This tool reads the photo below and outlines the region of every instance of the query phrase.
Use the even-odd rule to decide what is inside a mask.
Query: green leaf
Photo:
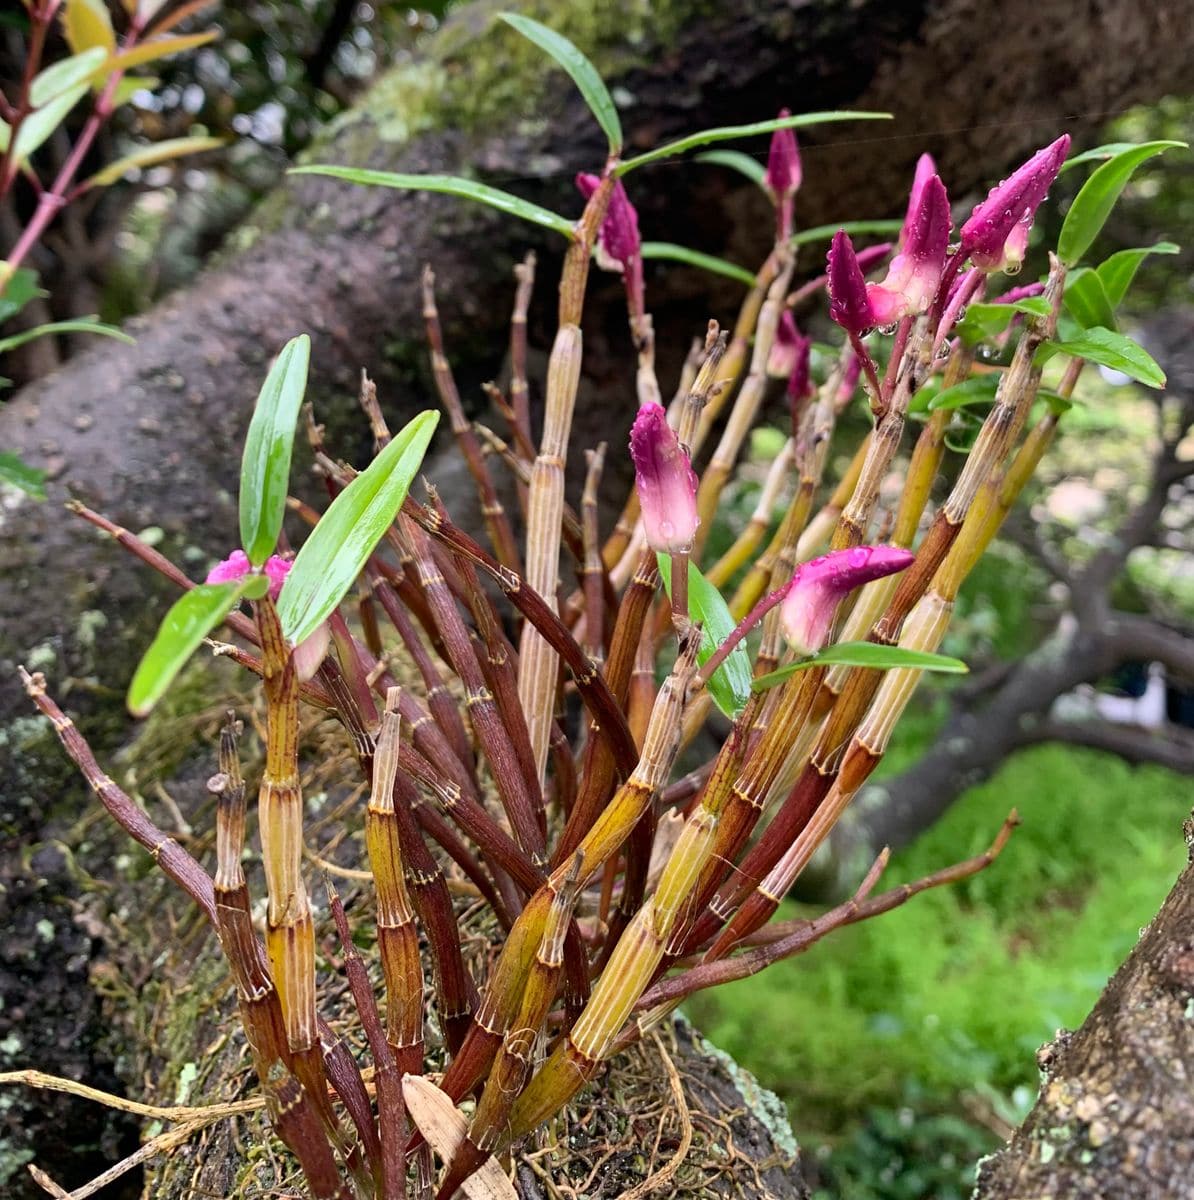
[[[120,79],[113,96],[113,106],[118,108],[126,104],[140,91],[151,91],[157,87],[161,81],[159,77],[125,75]]]
[[[0,295],[0,325],[18,313],[33,299],[47,296],[48,292],[38,286],[38,274],[29,268],[18,268],[9,278],[7,283]]]
[[[413,175],[328,165],[309,165],[289,169],[288,174],[306,174],[327,176],[355,183],[406,190],[442,193],[473,200],[572,238],[574,234],[573,222],[562,216],[511,194],[478,182],[460,177],[437,175]]]
[[[993,402],[1001,376],[997,373],[973,376],[957,384],[942,390],[928,402],[927,411],[931,412],[945,409],[952,410],[967,407],[973,405]]]
[[[570,76],[607,136],[611,157],[620,154],[623,143],[623,136],[617,109],[601,77],[589,59],[567,38],[537,21],[515,13],[506,12],[500,14],[501,19],[555,60]]]
[[[737,626],[721,594],[705,577],[693,563],[689,562],[689,613],[692,620],[701,622],[702,629],[697,661],[703,665]],[[720,710],[732,719],[742,708],[749,697],[751,676],[750,663],[744,644],[740,643],[707,681],[708,691]],[[671,560],[668,555],[658,554],[657,559],[664,586],[671,595]]]
[[[813,227],[799,231],[791,239],[791,245],[796,246],[819,241],[830,240],[840,229],[851,236],[875,235],[883,237],[898,234],[902,227],[902,221],[894,219],[876,219],[840,222]]]
[[[1039,316],[1048,316],[1050,303],[1042,297],[1037,296],[1007,303],[973,303],[967,306],[964,317],[956,326],[956,331],[969,345],[996,337],[1008,327],[1016,313]]]
[[[247,577],[240,581],[198,585],[183,595],[168,611],[151,645],[141,660],[130,685],[127,700],[128,707],[134,716],[144,716],[162,696],[169,685],[207,635],[224,620],[245,593],[257,584],[257,577]]]
[[[678,155],[696,147],[713,142],[769,133],[784,128],[794,128],[839,121],[891,119],[891,113],[840,110],[809,113],[735,126],[713,128],[695,133],[633,158],[624,161],[615,168],[615,174],[622,176],[650,162]]]
[[[109,60],[104,70],[105,76],[117,71],[126,72],[145,64],[207,44],[220,36],[220,30],[210,30],[199,33],[160,38],[141,43],[129,49],[116,54]]]
[[[1059,352],[1117,370],[1150,387],[1159,389],[1165,386],[1166,379],[1163,371],[1143,347],[1127,336],[1105,328],[1096,327],[1085,330],[1081,335],[1065,341],[1046,343],[1037,350],[1036,362],[1044,362]]]
[[[645,259],[664,259],[682,262],[744,283],[747,287],[755,285],[755,276],[750,271],[726,260],[684,247],[673,243],[661,242],[644,242],[641,247],[641,256]]]
[[[136,340],[117,327],[102,323],[94,318],[80,318],[44,324],[0,340],[0,353],[5,353],[38,337],[61,333],[89,333],[110,337],[128,344],[134,344]]]
[[[106,186],[116,182],[131,170],[221,147],[226,144],[224,138],[195,136],[169,139],[142,146],[103,168],[84,183],[83,187]]]
[[[239,503],[240,532],[242,547],[253,566],[260,566],[273,553],[284,518],[295,429],[307,382],[310,352],[310,338],[302,334],[288,342],[274,362],[260,391],[246,438],[242,461]]]
[[[1069,158],[1062,165],[1059,173],[1064,173],[1076,166],[1095,160],[1104,161],[1126,151],[1134,148],[1138,143],[1126,142],[1115,142],[1101,145]]]
[[[92,76],[107,61],[108,53],[103,46],[94,46],[84,52],[72,55],[42,70],[33,80],[30,87],[29,100],[32,108],[40,108],[63,93],[80,84],[89,85]]]
[[[39,148],[62,122],[70,111],[88,91],[88,84],[81,84],[69,89],[55,97],[44,106],[30,113],[21,124],[17,133],[14,155],[18,162],[23,162]]]
[[[751,156],[740,151],[725,149],[718,149],[701,153],[695,157],[695,161],[717,165],[733,170],[744,176],[760,187],[765,187],[766,168],[763,163]]]
[[[1076,265],[1099,233],[1123,189],[1136,169],[1150,158],[1170,148],[1186,148],[1186,143],[1172,140],[1146,142],[1121,151],[1094,171],[1078,193],[1066,215],[1058,241],[1058,256],[1069,266]]]
[[[1084,329],[1097,326],[1113,329],[1117,326],[1113,308],[1099,275],[1095,270],[1087,268],[1076,268],[1067,278],[1063,301],[1066,308]]]
[[[62,15],[63,32],[70,49],[77,54],[95,47],[101,48],[106,59],[115,49],[116,41],[115,32],[104,0],[66,0]]]
[[[0,482],[11,484],[38,500],[44,500],[46,495],[44,485],[46,473],[25,463],[19,456],[12,452],[0,451]]]
[[[1150,254],[1177,254],[1181,248],[1174,243],[1163,241],[1151,247],[1126,249],[1113,254],[1096,268],[1111,306],[1114,310],[1120,305],[1143,259]]]
[[[796,672],[810,667],[836,665],[884,670],[905,669],[954,674],[966,674],[969,669],[963,661],[943,655],[868,642],[847,642],[828,646],[816,654],[785,666],[753,681],[751,686],[754,691],[762,691],[784,681]]]
[[[276,606],[284,633],[293,646],[302,642],[331,614],[354,583],[369,556],[392,523],[407,494],[439,419],[438,413],[429,410],[417,415],[333,501],[301,548],[284,583]]]

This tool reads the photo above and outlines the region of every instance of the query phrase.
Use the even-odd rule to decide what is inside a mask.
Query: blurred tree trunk
[[[36,1046],[38,1065],[99,1082],[120,1050],[99,1045],[104,1022],[81,979],[91,936],[72,920],[77,864],[50,846],[84,808],[87,799],[43,725],[30,719],[13,674],[18,661],[45,672],[104,756],[129,735],[121,697],[133,664],[170,593],[112,544],[63,514],[60,502],[73,493],[132,530],[153,529],[163,548],[194,575],[234,543],[239,446],[267,362],[288,336],[306,329],[315,339],[311,393],[338,452],[365,448],[366,428],[353,414],[357,374],[363,366],[375,376],[392,421],[432,403],[420,330],[419,270],[429,260],[438,270],[448,345],[467,398],[501,369],[513,265],[530,245],[541,253],[531,338],[542,346],[551,325],[560,246],[505,217],[450,201],[298,177],[284,182],[196,284],[130,324],[136,347],[101,343],[0,408],[0,443],[50,471],[49,503],[13,499],[0,515],[0,777],[4,782],[0,963],[0,1045]],[[925,0],[895,6],[875,0],[595,0],[555,6],[543,1],[521,6],[568,32],[595,60],[618,96],[633,152],[703,126],[760,119],[779,109],[874,108],[896,112],[895,126],[828,126],[804,138],[806,168],[799,215],[804,224],[899,212],[917,153],[930,149],[959,199],[1057,132],[1067,113],[1105,113],[1161,94],[1185,79],[1192,28],[1165,0],[1101,0],[1062,9],[1029,1]],[[313,160],[409,171],[471,173],[563,211],[578,211],[571,176],[602,161],[599,132],[563,75],[492,17],[503,2],[461,5],[417,61],[394,68],[310,153]],[[766,251],[770,219],[755,189],[714,168],[664,164],[635,176],[644,229],[752,264]],[[586,338],[585,381],[576,442],[620,437],[633,402],[633,364],[615,282],[598,278]],[[658,268],[649,281],[665,388],[689,343],[710,315],[729,321],[740,293],[681,268]],[[58,1161],[68,1184],[91,1170],[70,1157],[95,1136],[91,1110],[41,1096],[0,1113],[0,1135]],[[78,865],[102,878],[111,874],[99,843]],[[51,929],[55,953],[34,952]]]
[[[1043,1078],[1037,1104],[1005,1149],[985,1159],[980,1168],[975,1200],[1175,1200],[1194,1195],[1194,1091],[1194,1021],[1190,1017],[1194,985],[1194,822],[1187,822],[1186,834],[1191,860],[1166,901],[1077,1033],[1062,1031],[1037,1054]]]

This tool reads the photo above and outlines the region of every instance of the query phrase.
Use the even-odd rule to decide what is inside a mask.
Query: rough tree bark
[[[1062,1031],[1037,1054],[1043,1078],[1037,1104],[1006,1147],[980,1164],[975,1200],[1175,1200],[1194,1194],[1194,1088],[1194,1022],[1191,1018],[1194,990],[1194,822],[1186,822],[1190,862],[1157,915],[1077,1033]]]
[[[118,1048],[100,1048],[105,1023],[83,981],[93,933],[74,922],[77,864],[53,845],[86,801],[43,726],[28,717],[12,675],[17,660],[45,670],[103,753],[128,736],[119,700],[136,655],[167,594],[87,528],[64,521],[59,501],[75,493],[132,529],[161,529],[167,549],[196,572],[235,536],[234,491],[240,440],[266,361],[289,334],[308,328],[316,340],[313,394],[343,450],[362,435],[343,421],[360,367],[376,375],[391,411],[426,405],[416,275],[428,259],[439,269],[450,346],[467,385],[498,371],[512,264],[529,244],[542,252],[536,324],[549,322],[558,251],[527,229],[463,205],[306,179],[286,182],[199,282],[133,324],[135,349],[100,345],[0,409],[0,442],[51,470],[50,503],[13,501],[0,514],[0,772],[4,835],[1,1048],[37,1046],[38,1065],[105,1083]],[[1055,131],[1069,113],[1101,114],[1163,93],[1183,80],[1192,32],[1164,0],[1098,0],[1064,13],[1030,1],[935,0],[892,6],[873,0],[672,0],[647,7],[631,0],[588,0],[566,6],[526,4],[589,49],[621,98],[633,149],[706,124],[758,119],[785,103],[795,108],[873,107],[898,113],[896,129],[835,127],[808,137],[801,214],[808,224],[896,208],[918,151],[934,151],[955,195],[986,181]],[[557,208],[572,205],[570,176],[601,159],[596,131],[562,77],[491,19],[497,3],[460,8],[421,60],[389,73],[358,109],[336,124],[313,154],[321,160],[411,171],[475,171]],[[761,257],[765,217],[756,197],[716,171],[662,166],[640,176],[645,231],[684,230],[683,240],[749,263]],[[664,378],[708,316],[730,317],[736,295],[676,268],[652,280]],[[586,411],[610,434],[611,413],[628,410],[632,367],[616,302],[600,307],[586,343]],[[0,1115],[7,1138],[36,1139],[61,1164],[97,1132],[80,1130],[77,1109],[38,1096],[35,1106],[15,1102]],[[91,830],[91,848],[78,865],[103,878],[110,845]]]

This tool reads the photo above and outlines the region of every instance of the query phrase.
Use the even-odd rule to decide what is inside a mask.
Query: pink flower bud
[[[781,620],[785,635],[796,654],[803,656],[817,652],[825,645],[839,603],[852,590],[866,583],[903,570],[914,561],[915,556],[908,550],[891,546],[873,546],[837,551],[809,561],[798,567],[782,605]]]
[[[241,550],[234,550],[230,556],[211,569],[204,581],[209,584],[239,581],[251,573],[253,568],[246,554]],[[275,555],[270,557],[264,565],[263,570],[269,581],[269,594],[271,599],[276,601],[281,590],[282,585],[291,567],[291,562]]]
[[[784,309],[778,323],[775,336],[768,357],[766,370],[769,377],[777,379],[787,378],[793,369],[800,346],[803,340],[790,309]]]
[[[815,390],[811,379],[810,364],[811,339],[797,333],[799,341],[788,378],[787,391],[790,403],[797,406],[814,395]]]
[[[640,238],[637,213],[629,198],[622,183],[619,179],[614,184],[606,214],[598,234],[597,260],[602,269],[623,273],[629,306],[634,316],[641,316],[644,310],[644,293]],[[587,201],[600,185],[600,179],[593,174],[579,173],[576,178],[576,184]]]
[[[994,298],[990,303],[1009,304],[1022,300],[1038,296],[1044,292],[1044,284],[1040,281],[1014,288]]]
[[[951,225],[947,193],[939,178],[934,174],[914,189],[916,212],[910,210],[904,226],[902,250],[891,262],[887,275],[881,283],[867,285],[867,294],[871,309],[880,324],[890,324],[909,314],[920,314],[928,309],[937,292],[945,259]]]
[[[850,238],[843,230],[839,230],[833,237],[827,260],[827,278],[830,301],[830,317],[850,334],[861,335],[880,323],[872,311],[864,278]]]
[[[630,450],[636,473],[636,486],[640,502],[647,541],[654,551],[666,553],[687,552],[691,547],[698,522],[696,506],[697,479],[691,468],[689,458],[667,421],[666,412],[662,406],[652,403],[640,408],[630,434]]]
[[[230,556],[211,569],[205,579],[205,583],[212,584],[238,581],[250,572],[251,564],[245,552],[239,549],[232,552]]]
[[[901,248],[905,245],[914,226],[920,207],[921,193],[928,180],[937,174],[935,163],[931,156],[925,153],[918,158],[906,213],[898,244]]]
[[[961,254],[970,256],[975,266],[987,271],[1018,269],[1023,259],[1028,237],[1036,212],[1065,160],[1071,138],[1066,134],[1038,152],[1007,178],[990,191],[986,199],[977,206],[961,229]]]
[[[777,238],[784,241],[791,236],[793,220],[793,199],[802,182],[802,168],[798,145],[794,131],[789,128],[776,130],[772,137],[765,180],[766,187],[776,205],[777,215]],[[791,110],[784,108],[778,113],[781,118],[789,116]]]

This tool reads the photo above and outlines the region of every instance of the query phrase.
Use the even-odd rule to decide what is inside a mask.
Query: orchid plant
[[[328,453],[310,422],[317,469],[333,498],[322,516],[288,496],[291,450],[309,366],[305,335],[283,348],[261,391],[246,443],[240,495],[241,546],[197,584],[145,543],[78,503],[74,510],[184,589],[130,686],[132,711],[147,712],[188,657],[222,624],[237,640],[219,646],[264,682],[266,755],[257,808],[268,905],[260,941],[242,868],[247,812],[234,723],[219,747],[214,875],[167,836],[105,774],[36,674],[25,685],[107,808],[208,915],[226,954],[268,1111],[316,1197],[514,1196],[502,1163],[624,1048],[660,1024],[685,997],[800,952],[837,927],[881,914],[926,888],[968,876],[993,861],[1016,819],[1013,812],[987,852],[914,884],[876,894],[884,853],[849,902],[810,923],[772,920],[780,902],[881,758],[924,672],[966,669],[937,653],[960,588],[1050,445],[1086,362],[1107,363],[1154,387],[1164,381],[1148,354],[1115,328],[1114,312],[1147,249],[1079,267],[1134,166],[1166,146],[1104,148],[1069,162],[1101,161],[1073,203],[1041,283],[988,302],[990,279],[1028,262],[1032,221],[1068,155],[1069,137],[1058,138],[991,191],[952,237],[951,203],[930,157],[921,157],[891,262],[886,244],[856,252],[847,229],[833,230],[825,273],[797,283],[796,257],[811,240],[794,219],[802,172],[795,127],[880,114],[820,113],[707,131],[626,159],[617,110],[590,63],[558,34],[521,16],[505,17],[571,74],[610,140],[605,165],[578,181],[585,208],[576,221],[471,180],[310,166],[298,169],[369,185],[430,190],[489,203],[567,238],[540,445],[533,445],[526,398],[526,313],[534,263],[519,266],[509,392],[492,391],[509,426],[508,441],[466,420],[445,351],[430,272],[424,279],[426,326],[439,398],[481,496],[489,548],[456,524],[435,489],[409,494],[438,417],[428,410],[392,436],[370,383],[361,392],[377,455],[360,474]],[[713,262],[749,285],[732,328],[711,323],[666,405],[661,399],[643,265],[657,254],[641,237],[627,181],[640,166],[711,142],[771,133],[767,167],[723,150],[714,161],[744,170],[774,201],[775,245],[756,273]],[[332,713],[350,735],[369,798],[362,834],[385,998],[379,1005],[339,897],[329,898],[352,996],[373,1064],[371,1079],[328,1033],[316,988],[317,918],[304,872],[299,705]],[[596,500],[606,446],[588,447],[588,477],[578,512],[566,497],[564,470],[583,355],[581,309],[593,259],[624,277],[640,407],[628,437],[637,483],[604,539]],[[785,379],[790,428],[749,523],[717,562],[705,561],[707,533],[776,374]],[[446,876],[468,880],[505,934],[486,978],[470,975]],[[874,422],[837,481],[827,479],[828,450],[862,380]],[[847,336],[840,352],[813,357],[795,316],[828,289],[829,313]],[[731,725],[716,754],[678,778],[675,765],[716,706]],[[278,545],[287,504],[313,526],[293,562]],[[496,470],[511,472],[522,526],[501,502]],[[880,506],[880,482],[896,472],[904,482],[894,512]],[[1041,383],[1052,356],[1066,360],[1051,388]],[[944,467],[952,483],[936,505],[932,486]],[[423,1041],[431,1003],[439,1056]],[[670,246],[664,255],[711,260]]]

